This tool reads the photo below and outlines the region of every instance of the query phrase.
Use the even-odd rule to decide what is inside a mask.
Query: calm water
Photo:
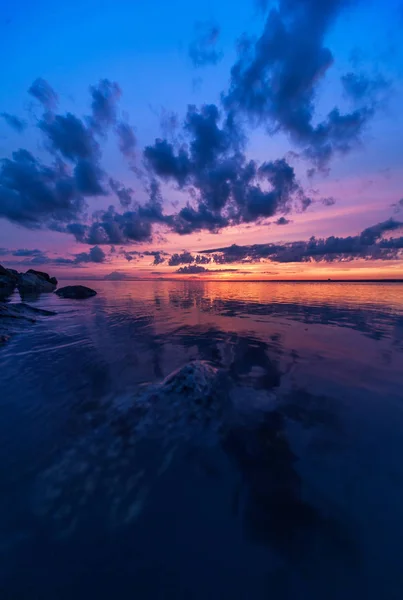
[[[58,315],[41,320],[0,350],[0,482],[0,591],[2,599],[54,600],[99,598],[184,599],[401,599],[403,585],[403,284],[313,284],[197,282],[89,282],[99,295],[82,303],[45,295],[35,300],[35,306],[56,310]],[[210,435],[209,423],[199,435],[171,436],[170,423],[158,423],[158,432],[128,440],[123,419],[147,385],[159,382],[170,373],[193,359],[204,359],[224,372],[232,412],[218,436]]]

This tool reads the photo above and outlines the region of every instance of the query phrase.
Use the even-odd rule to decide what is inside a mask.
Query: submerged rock
[[[210,439],[216,442],[221,430],[223,422],[223,417],[229,407],[228,395],[230,386],[226,374],[220,369],[214,367],[206,361],[199,360],[187,364],[172,373],[159,384],[148,386],[134,400],[132,408],[122,418],[136,434],[153,433],[162,434],[167,437],[178,437],[190,439],[195,442],[201,436],[206,443]]]
[[[102,516],[102,527],[114,528],[125,526],[139,516],[156,479],[165,473],[181,449],[181,441],[187,443],[193,448],[203,449],[219,442],[228,403],[226,381],[221,371],[204,361],[194,361],[175,371],[159,384],[144,386],[138,394],[119,402],[119,407],[113,402],[98,405],[97,410],[104,413],[101,426],[90,428],[88,434],[39,477],[34,492],[34,512],[37,517],[46,519],[53,529],[53,535],[65,537],[71,535],[76,527],[94,517],[94,502],[105,507],[105,512]]]
[[[94,296],[98,293],[94,290],[85,286],[79,285],[73,286],[67,286],[59,289],[55,292],[58,296],[62,298],[75,299],[84,299],[89,298]]]

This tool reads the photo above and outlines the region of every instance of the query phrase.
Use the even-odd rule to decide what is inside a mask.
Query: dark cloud
[[[74,235],[79,242],[98,245],[107,244],[126,244],[132,242],[148,242],[152,241],[153,235],[152,226],[154,222],[165,221],[162,212],[162,208],[158,203],[150,201],[144,205],[135,207],[132,211],[128,211],[123,213],[118,213],[112,205],[106,211],[98,211],[96,214],[96,220],[90,225],[84,225],[80,223],[71,223],[67,226],[66,230]]]
[[[119,148],[122,154],[127,158],[133,158],[134,156],[137,142],[133,128],[127,123],[122,121],[116,125],[116,133],[118,137]]]
[[[39,265],[45,265],[53,262],[52,260],[45,252],[41,252],[41,253],[32,257],[28,262],[24,261],[20,264],[27,264],[32,266]],[[72,261],[70,259],[66,259],[67,263],[71,264]],[[57,264],[59,264],[59,259],[53,259],[53,260],[57,260]]]
[[[403,253],[403,237],[385,238],[385,234],[396,232],[403,227],[403,223],[390,219],[366,229],[359,235],[342,238],[333,236],[323,239],[312,237],[307,241],[301,241],[278,244],[272,243],[247,246],[232,245],[231,247],[211,249],[202,252],[212,255],[213,261],[219,264],[226,264],[244,262],[258,262],[265,260],[282,263],[320,261],[332,262],[337,261],[349,261],[360,258],[366,260],[374,259],[385,260],[392,260],[400,257]]]
[[[208,264],[211,262],[211,258],[207,256],[203,255],[197,255],[195,258],[196,265],[197,264]]]
[[[178,116],[175,112],[167,110],[162,108],[159,115],[160,121],[160,129],[163,135],[168,138],[173,136],[178,129],[180,124]]]
[[[166,253],[165,253],[161,251],[145,251],[144,254],[146,256],[153,256],[154,258],[153,265],[158,265],[164,263],[166,259],[165,260]]]
[[[195,209],[189,203],[185,207],[180,210],[178,214],[173,217],[170,221],[171,228],[180,235],[185,235],[190,234],[193,232],[207,230],[213,233],[218,233],[219,230],[229,225],[229,219],[218,213],[214,213],[206,208],[205,205],[201,204]]]
[[[104,173],[97,163],[95,163],[89,160],[81,160],[78,161],[74,170],[75,181],[78,191],[85,196],[94,196],[105,195],[106,193],[102,185],[102,182],[104,178]]]
[[[190,164],[186,151],[181,148],[176,155],[173,145],[166,140],[156,139],[154,146],[147,146],[144,151],[144,155],[155,174],[164,179],[175,179],[180,186],[184,185],[190,173]]]
[[[359,74],[351,72],[342,76],[342,83],[347,96],[356,103],[368,102],[368,100],[377,101],[381,95],[390,89],[390,83],[381,75],[370,77],[362,73]]]
[[[28,91],[33,97],[41,103],[46,110],[51,112],[56,109],[58,102],[58,96],[48,82],[41,78],[37,78],[30,87]]]
[[[12,255],[16,257],[28,257],[39,256],[44,255],[42,251],[38,249],[31,249],[33,250],[25,249],[18,249],[14,251],[12,251]]]
[[[139,258],[143,258],[146,256],[150,256],[154,258],[153,263],[155,265],[161,264],[165,262],[165,257],[169,255],[162,251],[127,251],[121,248],[120,253],[125,257],[127,261],[131,262],[132,260],[136,260]]]
[[[154,146],[146,147],[144,155],[151,172],[165,181],[171,181],[188,193],[194,200],[190,202],[175,215],[165,221],[173,230],[181,235],[204,230],[216,232],[227,226],[251,222],[270,217],[279,212],[286,213],[298,206],[304,210],[311,202],[297,182],[294,170],[285,159],[267,162],[260,165],[253,161],[247,161],[242,149],[243,140],[231,114],[220,115],[216,105],[207,105],[198,110],[194,106],[189,106],[184,125],[184,132],[189,140],[188,147],[182,146],[176,148],[166,140],[156,140]]]
[[[76,264],[81,263],[90,262],[97,263],[101,263],[105,261],[106,257],[105,253],[99,246],[95,246],[87,252],[80,253],[76,255],[74,261]]]
[[[401,229],[403,225],[403,223],[390,218],[388,220],[367,228],[362,232],[360,237],[366,245],[370,245],[374,243],[386,233],[395,231]]]
[[[137,255],[137,253],[134,254],[123,250],[121,253],[124,258],[129,262],[132,262],[130,261],[134,260],[134,256]]]
[[[191,275],[194,274],[203,274],[218,273],[239,272],[238,269],[208,269],[204,267],[197,265],[191,265],[187,266],[181,267],[174,273]]]
[[[341,11],[348,4],[349,0],[309,0],[302,2],[298,0],[279,0],[278,6],[271,9],[267,17],[262,34],[256,41],[243,37],[238,47],[239,57],[232,69],[229,92],[223,96],[224,107],[247,115],[252,123],[265,125],[271,133],[282,131],[290,136],[293,141],[304,148],[304,155],[320,166],[325,166],[335,152],[347,153],[358,140],[366,123],[373,114],[374,108],[371,103],[345,115],[335,107],[322,122],[314,123],[316,89],[333,62],[332,52],[324,45],[325,37]]]
[[[195,28],[195,38],[189,46],[188,53],[194,67],[199,68],[204,66],[217,64],[223,57],[223,53],[217,50],[216,46],[220,33],[220,28],[215,24],[211,22],[206,22],[202,23],[196,23]]]
[[[121,95],[121,91],[119,86],[116,82],[112,82],[107,79],[103,79],[95,86],[90,86],[90,91],[92,99],[91,107],[92,111],[92,115],[90,119],[90,123],[93,128],[99,132],[103,133],[105,130],[116,122],[117,108],[117,104]]]
[[[133,196],[134,192],[132,188],[126,187],[121,184],[116,180],[112,178],[109,179],[109,184],[112,190],[117,196],[122,207],[127,208],[131,204],[133,200]]]
[[[54,229],[57,222],[67,223],[81,216],[85,207],[84,199],[77,189],[75,180],[68,174],[62,164],[56,163],[50,167],[42,165],[27,150],[19,150],[12,154],[12,159],[2,159],[0,169],[0,216],[30,228],[50,227]]]
[[[324,206],[333,206],[336,202],[335,198],[331,197],[324,197],[326,198],[322,198],[321,201]]]
[[[21,119],[14,115],[5,112],[1,113],[0,114],[0,115],[10,127],[19,133],[22,133],[25,129],[27,125],[25,121]]]
[[[39,127],[46,136],[50,143],[50,150],[58,157],[62,157],[74,163],[75,184],[78,191],[85,196],[97,196],[106,194],[103,184],[105,174],[99,164],[101,154],[99,145],[95,138],[93,129],[70,112],[65,115],[58,115],[42,119],[39,123]],[[101,115],[97,113],[99,128],[107,117],[102,120]]]
[[[38,127],[46,137],[54,162],[51,167],[42,165],[29,152],[22,150],[14,153],[11,159],[3,159],[0,172],[0,216],[28,227],[47,227],[56,231],[73,233],[78,241],[90,244],[141,242],[152,240],[152,223],[169,223],[162,210],[162,200],[158,183],[153,179],[150,184],[149,199],[147,204],[135,206],[132,211],[119,213],[112,207],[97,214],[92,223],[84,222],[86,205],[83,198],[107,194],[103,183],[107,176],[100,166],[101,148],[95,136],[106,131],[107,127],[116,124],[116,113],[120,90],[116,84],[104,79],[96,86],[90,88],[92,97],[92,115],[83,120],[70,113],[63,115],[56,115],[52,112],[56,105],[57,96],[46,82],[36,79],[29,92],[40,100],[48,111],[38,123]],[[118,197],[121,204],[126,209],[132,201],[133,190],[121,185],[110,177],[109,184]],[[123,131],[123,123],[117,125],[126,150],[130,152],[128,130]],[[64,160],[74,164],[69,166]]]
[[[20,249],[13,251],[7,251],[7,253],[15,257],[29,259],[28,261],[24,260],[18,264],[39,265],[51,264],[54,265],[68,265],[77,266],[83,263],[103,263],[106,259],[106,255],[102,249],[98,247],[93,247],[88,252],[84,252],[73,255],[73,258],[59,257],[50,257],[47,252],[36,249],[31,250],[25,249]]]
[[[58,257],[51,260],[50,259],[46,262],[52,262],[52,264],[59,265],[70,265],[77,264],[75,260],[70,259],[62,257]]]
[[[395,210],[395,211],[393,212],[398,213],[403,210],[403,198],[397,202],[391,205]]]
[[[292,221],[284,217],[280,217],[276,222],[277,225],[281,225],[280,226],[289,224]]]
[[[189,264],[194,263],[195,259],[192,254],[186,251],[185,251],[181,254],[175,253],[170,257],[169,262],[168,261],[169,266],[177,266],[183,264]]]
[[[83,121],[70,113],[64,115],[57,115],[51,119],[44,119],[39,122],[39,127],[45,134],[49,140],[53,151],[58,152],[65,158],[74,161],[81,159],[92,159],[99,154],[99,146],[94,137],[92,130],[85,125]]]
[[[180,267],[179,269],[175,271],[176,273],[181,274],[195,274],[204,273],[208,271],[205,267],[197,265],[190,265],[188,266]]]

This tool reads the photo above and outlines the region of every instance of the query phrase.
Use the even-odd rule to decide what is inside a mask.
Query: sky
[[[403,49],[400,42],[403,23],[403,3],[399,0],[239,0],[236,9],[230,0],[207,2],[116,0],[74,0],[68,3],[24,0],[5,6],[0,16],[0,46],[3,55],[0,105],[0,264],[20,270],[39,269],[61,278],[100,278],[319,279],[403,278],[403,151],[402,147]]]

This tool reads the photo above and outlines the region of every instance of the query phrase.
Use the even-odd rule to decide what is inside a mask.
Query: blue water
[[[57,311],[57,315],[40,319],[0,349],[0,591],[2,599],[217,599],[401,599],[403,583],[403,284],[336,284],[201,282],[87,282],[99,295],[86,301],[64,300],[50,294],[31,299],[33,306]],[[203,420],[196,437],[192,428],[173,438],[172,423],[161,421],[153,432],[133,435],[127,415],[144,392],[173,371],[198,358],[225,373],[225,387],[216,396],[231,407],[231,418],[213,415]],[[215,434],[213,420],[222,420]],[[190,409],[183,396],[184,414]]]

